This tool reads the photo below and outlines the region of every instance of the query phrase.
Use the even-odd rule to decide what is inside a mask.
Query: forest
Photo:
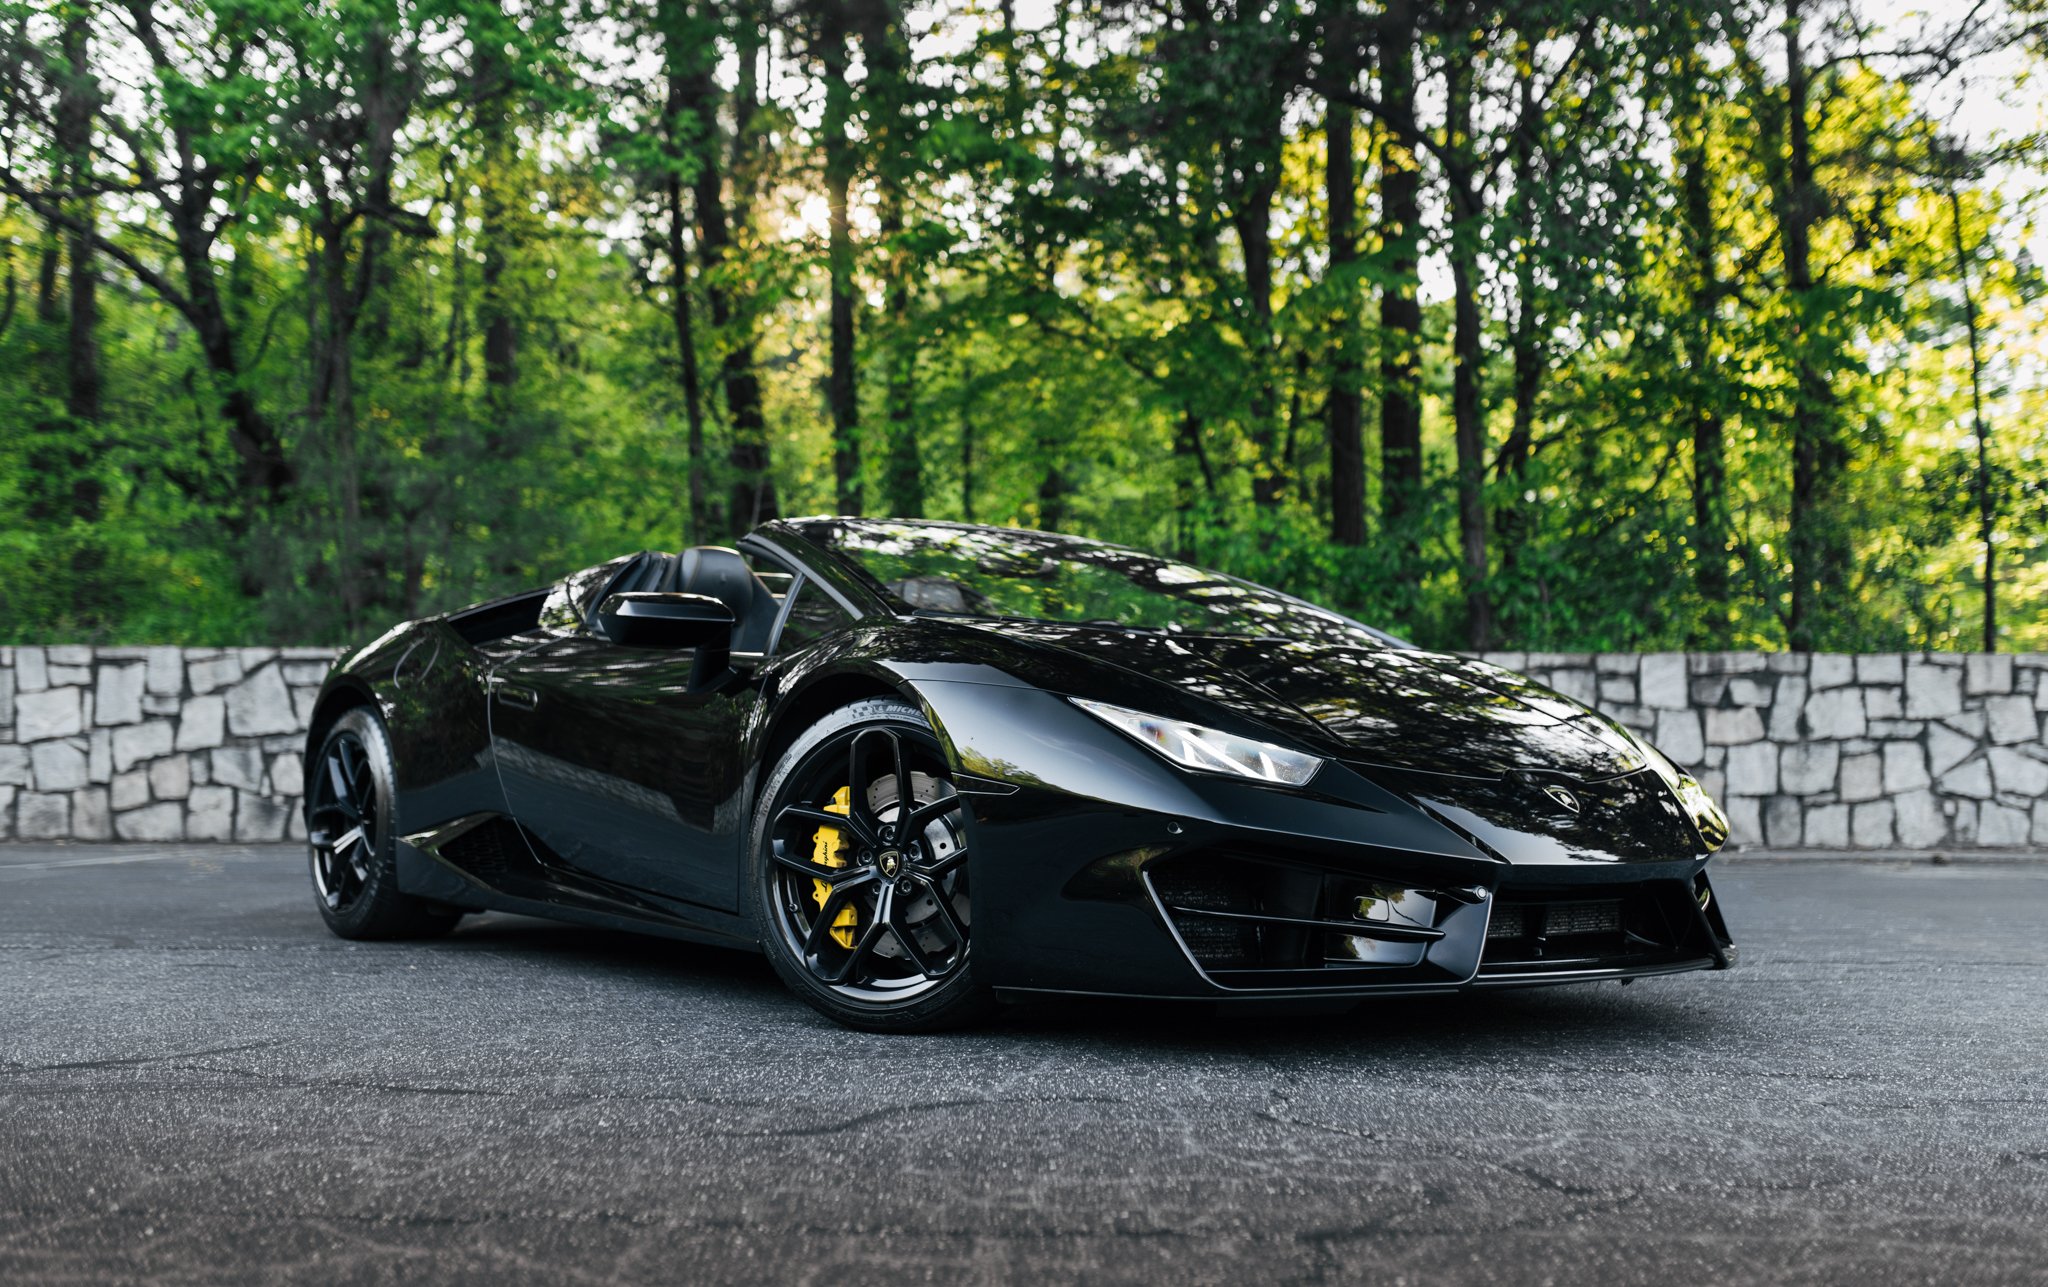
[[[1371,0],[562,0],[0,0],[0,642],[338,643],[638,549],[725,542],[769,517],[829,513],[951,518],[1094,535],[1271,583],[1439,649],[2048,650],[2048,283],[2037,260],[2047,19],[2040,0]]]

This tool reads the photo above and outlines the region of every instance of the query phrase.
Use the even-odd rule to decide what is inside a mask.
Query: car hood
[[[1642,768],[1642,760],[1620,729],[1606,718],[1516,674],[1474,659],[1420,650],[1274,639],[1163,633],[1055,623],[976,623],[977,628],[1125,671],[1143,682],[1124,695],[1087,693],[1142,708],[1142,686],[1163,684],[1185,695],[1207,700],[1311,743],[1344,760],[1436,774],[1495,777],[1520,772],[1594,783]]]

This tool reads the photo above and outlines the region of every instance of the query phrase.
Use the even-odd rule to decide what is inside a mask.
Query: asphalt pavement
[[[430,944],[349,945],[320,925],[296,847],[0,846],[0,1282],[758,1282],[1589,1283],[2040,1283],[2048,1280],[2048,865],[1964,866],[1900,862],[1727,864],[1717,879],[1744,961],[1735,971],[1511,994],[1387,1002],[1339,1017],[1249,1018],[1131,1004],[1040,1005],[964,1035],[887,1039],[833,1028],[785,993],[760,957],[490,915]]]

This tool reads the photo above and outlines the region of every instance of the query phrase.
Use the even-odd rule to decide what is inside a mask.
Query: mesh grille
[[[1489,939],[1510,939],[1530,936],[1540,929],[1544,936],[1554,938],[1618,932],[1622,922],[1622,903],[1618,900],[1529,904],[1503,902],[1496,906],[1486,934]]]

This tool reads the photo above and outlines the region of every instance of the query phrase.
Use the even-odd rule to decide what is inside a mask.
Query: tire
[[[922,712],[902,700],[875,697],[831,713],[797,738],[776,763],[759,798],[749,835],[745,881],[747,904],[765,953],[786,984],[817,1011],[850,1028],[885,1033],[929,1032],[971,1024],[995,1011],[995,1000],[973,977],[965,804],[954,790],[939,741]],[[895,834],[904,813],[896,783],[909,777],[915,836]]]
[[[450,931],[463,915],[460,911],[404,893],[398,888],[396,862],[395,770],[389,737],[380,719],[367,707],[348,710],[331,729],[309,774],[307,800],[309,852],[315,902],[330,931],[347,940],[374,940],[436,937]]]

